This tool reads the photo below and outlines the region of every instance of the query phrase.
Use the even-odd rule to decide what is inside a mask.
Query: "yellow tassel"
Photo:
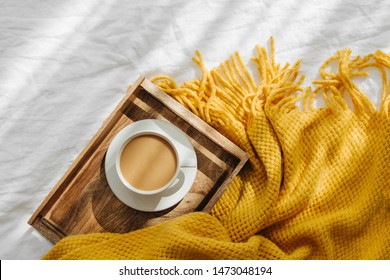
[[[390,108],[390,84],[387,79],[386,70],[390,69],[390,55],[380,51],[361,57],[350,58],[352,52],[349,48],[339,51],[324,62],[320,68],[320,79],[313,81],[314,88],[309,87],[305,88],[300,87],[306,77],[299,72],[301,61],[299,60],[293,65],[286,63],[283,67],[275,61],[275,52],[274,39],[270,38],[270,53],[263,47],[256,45],[257,55],[250,59],[256,63],[260,81],[257,86],[238,52],[236,52],[226,61],[210,71],[206,69],[201,53],[197,50],[193,59],[201,71],[201,77],[192,81],[183,83],[180,87],[170,76],[157,76],[152,79],[162,90],[169,94],[194,113],[210,124],[227,130],[238,122],[246,126],[260,112],[264,110],[269,113],[278,114],[298,111],[296,103],[303,100],[303,112],[308,112],[315,109],[314,103],[320,93],[330,111],[335,112],[353,109],[357,115],[372,114],[377,112],[374,105],[353,81],[353,78],[370,75],[366,70],[373,67],[379,70],[382,80],[382,93],[380,115],[388,117]],[[331,72],[327,70],[332,63],[338,63],[337,72]],[[349,108],[345,98],[346,93],[350,96],[354,108]]]

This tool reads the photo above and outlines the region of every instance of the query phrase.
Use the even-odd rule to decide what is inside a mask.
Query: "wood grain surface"
[[[217,131],[189,111],[146,79],[141,76],[128,91],[125,96],[92,139],[31,217],[29,223],[50,240],[55,243],[65,236],[98,232],[108,232],[123,233],[157,224],[169,219],[188,213],[196,211],[202,211],[209,212],[220,196],[248,159],[248,155]],[[189,192],[178,204],[160,212],[144,212],[133,209],[124,204],[113,194],[106,180],[104,168],[104,160],[107,149],[115,135],[124,127],[134,122],[143,119],[160,119],[170,122],[182,130],[189,138],[195,149],[198,161],[198,168],[194,182]]]

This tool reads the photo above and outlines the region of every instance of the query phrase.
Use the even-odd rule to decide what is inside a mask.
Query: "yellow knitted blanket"
[[[250,161],[234,180],[212,210],[211,214],[193,213],[165,222],[159,225],[125,234],[102,233],[68,237],[62,240],[45,255],[43,259],[390,259],[390,84],[387,77],[390,66],[390,55],[380,51],[363,56],[352,57],[349,49],[341,50],[324,62],[320,69],[320,79],[313,82],[313,87],[302,87],[304,76],[299,72],[300,63],[280,65],[275,61],[273,40],[268,53],[264,47],[256,46],[258,54],[252,58],[258,70],[260,82],[256,83],[240,56],[237,52],[218,67],[208,72],[198,51],[194,60],[201,70],[201,77],[178,86],[171,78],[164,76],[154,78],[153,82],[197,115],[213,126],[250,154]],[[376,108],[358,86],[356,80],[368,75],[370,70],[379,72],[382,79],[380,108]],[[320,97],[325,101],[325,108],[318,108],[315,104]]]

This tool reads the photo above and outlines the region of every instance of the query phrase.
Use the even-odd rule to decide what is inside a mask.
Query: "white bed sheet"
[[[24,1],[6,0],[0,2],[0,253],[0,259],[39,259],[53,245],[26,223],[28,219],[81,151],[122,97],[128,84],[134,82],[139,75],[144,74],[148,77],[158,74],[168,74],[181,81],[198,76],[199,72],[191,60],[195,49],[200,49],[209,68],[215,66],[238,49],[247,62],[253,54],[255,44],[267,45],[270,36],[274,36],[276,43],[277,60],[294,62],[299,58],[303,58],[302,69],[307,75],[307,83],[317,76],[320,64],[338,49],[347,47],[352,48],[354,54],[365,54],[379,49],[390,52],[390,1],[301,1],[295,0],[245,1],[239,0],[221,1],[157,1],[153,0],[127,1],[62,1],[58,0],[46,1],[39,0]],[[380,88],[373,77],[363,84],[373,101],[377,102]]]

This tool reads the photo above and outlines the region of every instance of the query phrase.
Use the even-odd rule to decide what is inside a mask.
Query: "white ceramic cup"
[[[116,156],[116,160],[115,165],[116,171],[121,181],[127,188],[136,193],[143,195],[151,195],[163,192],[165,190],[170,187],[178,176],[180,170],[181,164],[183,161],[181,153],[179,152],[179,148],[176,143],[174,139],[168,134],[161,131],[155,131],[151,130],[149,131],[143,131],[130,135],[122,145],[119,150]],[[159,137],[168,142],[173,149],[175,153],[176,159],[176,168],[174,174],[168,183],[159,188],[151,190],[142,190],[130,184],[124,177],[121,170],[120,162],[120,158],[123,150],[127,144],[135,138],[144,135],[151,135]]]

